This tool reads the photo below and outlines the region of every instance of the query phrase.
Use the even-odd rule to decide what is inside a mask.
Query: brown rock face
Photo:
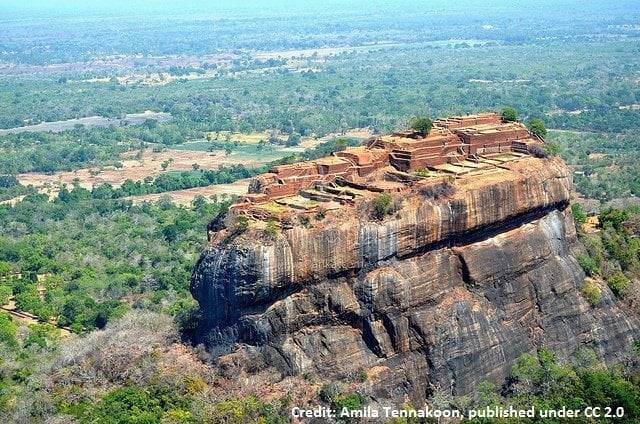
[[[240,343],[254,346],[270,363],[287,373],[317,372],[331,379],[375,368],[374,397],[381,399],[401,399],[407,396],[419,403],[435,385],[459,394],[470,393],[478,383],[488,380],[501,385],[516,357],[544,346],[566,357],[582,347],[589,347],[610,362],[640,335],[640,323],[604,288],[600,305],[591,308],[579,292],[585,276],[571,253],[578,247],[572,218],[567,209],[571,185],[569,171],[560,160],[527,158],[489,176],[456,180],[454,195],[435,201],[416,192],[404,193],[400,211],[382,221],[374,221],[357,205],[336,210],[310,228],[300,227],[282,231],[274,240],[264,237],[262,230],[252,228],[235,237],[226,229],[216,232],[194,271],[191,289],[205,316],[199,335],[212,345]]]

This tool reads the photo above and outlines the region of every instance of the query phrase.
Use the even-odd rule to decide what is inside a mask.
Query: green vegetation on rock
[[[427,117],[415,117],[411,122],[411,129],[419,133],[424,136],[428,135],[430,131],[433,126],[433,122]]]
[[[587,301],[593,306],[595,306],[600,302],[601,296],[601,290],[599,286],[595,282],[591,280],[586,280],[583,285],[582,289],[582,293]]]
[[[388,214],[392,213],[393,209],[393,199],[389,193],[385,193],[377,196],[372,200],[372,205],[373,209],[372,213],[374,218],[378,220],[382,220]]]
[[[504,121],[511,122],[517,121],[518,117],[518,113],[516,109],[511,107],[507,107],[502,110],[501,115],[501,116]]]
[[[529,131],[536,136],[544,139],[547,135],[547,131],[546,127],[544,123],[541,119],[532,119],[528,124]]]

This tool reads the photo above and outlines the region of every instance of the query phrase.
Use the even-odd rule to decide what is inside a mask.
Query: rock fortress
[[[544,346],[566,358],[584,346],[594,351],[604,361],[613,362],[640,336],[638,319],[603,286],[601,302],[593,308],[580,294],[585,275],[574,257],[582,252],[569,209],[572,186],[571,173],[561,159],[545,154],[542,141],[519,122],[504,122],[498,113],[484,113],[436,120],[428,134],[405,132],[375,137],[364,146],[347,149],[313,161],[277,166],[252,181],[248,195],[209,225],[209,242],[193,273],[190,289],[200,305],[203,317],[197,337],[227,357],[243,350],[259,356],[286,375],[314,373],[327,380],[366,374],[375,401],[388,399],[420,405],[437,387],[456,395],[471,393],[483,380],[502,385],[516,357]]]
[[[257,219],[272,218],[282,221],[287,215],[287,209],[312,212],[320,208],[333,209],[346,204],[354,204],[357,198],[368,197],[377,193],[400,193],[407,190],[436,185],[457,177],[476,177],[505,169],[503,164],[529,156],[533,146],[541,146],[543,141],[531,134],[523,124],[515,122],[503,122],[498,113],[484,113],[476,115],[460,116],[437,120],[428,135],[424,136],[416,130],[373,138],[364,146],[347,149],[317,160],[286,165],[276,166],[267,173],[254,179],[243,202],[232,206],[235,212],[241,211]]]

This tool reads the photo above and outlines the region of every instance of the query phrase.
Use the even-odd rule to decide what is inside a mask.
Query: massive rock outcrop
[[[286,373],[316,372],[328,379],[368,371],[376,399],[424,399],[435,385],[458,394],[471,393],[478,383],[487,380],[502,384],[516,357],[544,346],[566,357],[582,347],[591,348],[605,360],[612,361],[640,336],[640,323],[604,287],[601,302],[592,308],[580,293],[585,276],[573,255],[580,249],[568,208],[571,186],[570,172],[560,159],[525,158],[509,163],[486,175],[456,179],[446,197],[437,198],[429,191],[409,190],[396,195],[397,211],[377,222],[367,212],[368,199],[328,212],[325,218],[270,234],[260,225],[251,225],[243,233],[226,228],[211,233],[209,245],[194,270],[191,289],[204,314],[199,336],[211,343],[238,343],[253,346],[268,362]]]

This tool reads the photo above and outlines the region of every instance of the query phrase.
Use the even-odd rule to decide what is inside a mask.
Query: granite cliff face
[[[640,336],[640,323],[603,287],[602,301],[593,308],[583,298],[580,291],[585,276],[573,256],[580,248],[568,208],[571,185],[570,173],[561,160],[528,157],[481,177],[458,178],[453,184],[454,192],[440,199],[411,190],[396,196],[399,209],[379,222],[367,215],[365,202],[328,212],[325,218],[307,227],[298,225],[268,237],[263,229],[251,226],[239,235],[226,227],[210,233],[210,241],[193,274],[191,289],[204,315],[199,337],[212,343],[238,343],[252,346],[270,363],[286,373],[316,372],[330,379],[367,371],[375,398],[423,400],[435,385],[458,394],[470,393],[478,383],[488,380],[501,385],[516,357],[545,346],[565,357],[585,346],[611,362]]]

